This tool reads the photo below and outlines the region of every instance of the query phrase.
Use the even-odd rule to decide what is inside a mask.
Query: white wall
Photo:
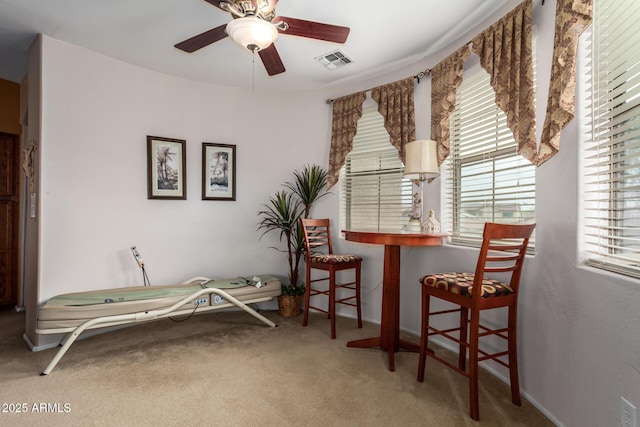
[[[497,15],[461,37],[457,43],[411,66],[357,84],[313,93],[254,94],[237,89],[204,85],[147,71],[44,36],[43,43],[42,121],[39,301],[63,292],[142,284],[140,273],[127,249],[135,243],[146,259],[152,284],[172,283],[193,275],[228,276],[257,273],[287,274],[284,256],[268,247],[276,243],[273,237],[258,240],[256,211],[292,172],[307,161],[327,165],[331,110],[323,100],[401,79],[434,65],[501,15]],[[564,426],[591,426],[620,425],[620,395],[640,406],[640,350],[639,333],[640,282],[588,268],[579,263],[579,139],[579,124],[575,121],[563,132],[561,152],[537,170],[537,254],[527,259],[520,304],[520,370],[522,391],[554,420]],[[447,246],[440,248],[414,248],[402,250],[401,326],[408,331],[419,331],[419,277],[427,272],[474,267],[477,250]],[[146,200],[146,134],[187,139],[187,201]],[[200,144],[204,141],[238,145],[238,197],[236,202],[200,201]],[[365,318],[379,322],[383,248],[336,241],[337,249],[365,255],[363,277]],[[552,45],[554,0],[541,7],[537,1],[534,15],[538,37],[538,126],[542,126]],[[417,137],[429,137],[430,90],[428,78],[416,87]],[[339,193],[337,189],[317,205],[314,217],[328,216],[337,221]],[[425,208],[440,211],[439,178],[425,188]]]

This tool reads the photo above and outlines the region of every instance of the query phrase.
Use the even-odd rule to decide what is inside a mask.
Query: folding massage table
[[[274,276],[253,276],[252,280],[241,278],[218,280],[212,280],[205,277],[195,277],[180,285],[160,286],[141,286],[73,293],[61,295],[52,298],[39,308],[37,319],[36,334],[66,334],[57,353],[41,375],[47,375],[52,371],[69,348],[84,331],[102,328],[150,321],[174,316],[196,314],[231,307],[238,307],[272,327],[278,326],[247,305],[270,300],[281,294],[281,282]]]

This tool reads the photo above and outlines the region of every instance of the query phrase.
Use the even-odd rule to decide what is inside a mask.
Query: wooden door
[[[18,283],[18,254],[19,246],[18,242],[19,218],[19,200],[18,196],[19,186],[19,145],[17,136],[4,133],[0,133],[0,306],[13,306],[17,305]]]

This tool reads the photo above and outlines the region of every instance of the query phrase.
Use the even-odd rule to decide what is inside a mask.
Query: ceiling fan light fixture
[[[226,27],[226,31],[230,38],[237,44],[243,48],[253,52],[267,48],[278,38],[278,32],[275,26],[269,22],[256,17],[249,16],[235,19],[228,23]]]

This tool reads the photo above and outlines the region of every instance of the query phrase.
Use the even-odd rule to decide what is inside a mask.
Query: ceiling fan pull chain
[[[258,50],[253,50],[252,53],[252,97],[255,93],[255,61],[256,51]]]

